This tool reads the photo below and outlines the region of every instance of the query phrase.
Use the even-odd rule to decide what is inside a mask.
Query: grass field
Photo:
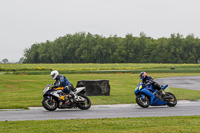
[[[49,75],[6,75],[2,74],[0,77],[0,109],[17,108],[26,108],[30,106],[41,106],[42,97],[42,93],[45,86],[50,83],[54,82]],[[134,91],[138,82],[140,82],[138,75],[140,74],[132,74],[128,73],[124,74],[67,74],[63,73],[75,86],[78,80],[84,80],[105,79],[109,79],[111,88],[110,96],[92,96],[88,97],[91,99],[93,105],[96,104],[120,104],[135,103],[135,98]],[[169,91],[175,94],[178,100],[195,100],[200,99],[200,91],[191,90],[183,89],[170,88],[166,91]],[[158,74],[154,73],[149,75],[153,76],[155,78],[165,77],[182,76],[200,75],[199,73],[162,73]]]
[[[80,120],[58,120],[36,121],[10,121],[0,122],[0,132],[5,133],[28,133],[26,132],[32,133],[36,133],[40,132],[45,133],[67,133],[65,132],[74,133],[109,133],[144,133],[195,133],[199,133],[200,129],[200,116],[184,116],[180,117],[152,117],[130,118],[124,118],[106,119],[102,119]]]
[[[120,63],[104,64],[92,63],[82,64],[84,63],[80,64],[0,64],[0,71],[23,71],[48,70],[52,70],[56,69],[60,71],[85,71],[104,70],[144,70],[167,70],[171,71],[171,68],[175,68],[175,70],[199,70],[200,66],[200,64],[171,64],[153,63]]]

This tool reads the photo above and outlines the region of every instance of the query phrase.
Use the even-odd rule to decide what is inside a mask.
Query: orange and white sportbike
[[[45,88],[43,92],[43,97],[42,104],[45,109],[49,111],[53,111],[57,109],[58,108],[62,109],[67,108],[77,108],[77,107],[83,110],[86,110],[90,108],[91,107],[91,103],[90,99],[86,96],[84,94],[86,91],[85,87],[79,87],[74,89],[73,92],[78,97],[75,99],[73,98],[68,95],[66,97],[66,95],[62,90],[62,88],[56,89],[51,88],[52,84],[48,84]],[[62,99],[63,104],[61,105],[63,106],[59,107],[59,99]],[[68,101],[67,103],[65,102]]]

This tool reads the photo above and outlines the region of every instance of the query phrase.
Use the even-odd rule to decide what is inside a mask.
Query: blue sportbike
[[[159,90],[154,89],[152,85],[144,86],[143,87],[143,83],[139,83],[136,88],[134,94],[135,92],[136,97],[136,101],[139,106],[144,108],[148,108],[150,106],[148,105],[155,106],[166,105],[170,107],[174,107],[177,103],[177,99],[176,98],[173,94],[169,92],[165,92],[165,93],[164,97]],[[160,89],[164,90],[169,86],[167,85],[165,85],[160,87],[162,88]]]

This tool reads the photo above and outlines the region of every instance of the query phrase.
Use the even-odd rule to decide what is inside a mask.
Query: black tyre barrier
[[[86,95],[89,96],[109,96],[110,94],[110,89],[109,80],[80,80],[78,81],[77,82],[77,86],[75,87],[86,87]]]

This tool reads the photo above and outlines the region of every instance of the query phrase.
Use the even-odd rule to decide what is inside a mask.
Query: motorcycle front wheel
[[[78,108],[80,108],[82,110],[86,110],[90,108],[91,106],[91,102],[89,98],[87,96],[81,95],[82,99],[83,97],[84,99],[85,100],[78,103]]]
[[[136,101],[139,106],[143,108],[148,108],[150,104],[150,101],[148,97],[144,95],[145,97],[143,100],[141,95],[137,95],[136,97]]]
[[[42,100],[42,104],[45,109],[49,111],[53,111],[57,109],[58,105],[58,104],[54,99],[50,100],[50,99],[45,98]]]

